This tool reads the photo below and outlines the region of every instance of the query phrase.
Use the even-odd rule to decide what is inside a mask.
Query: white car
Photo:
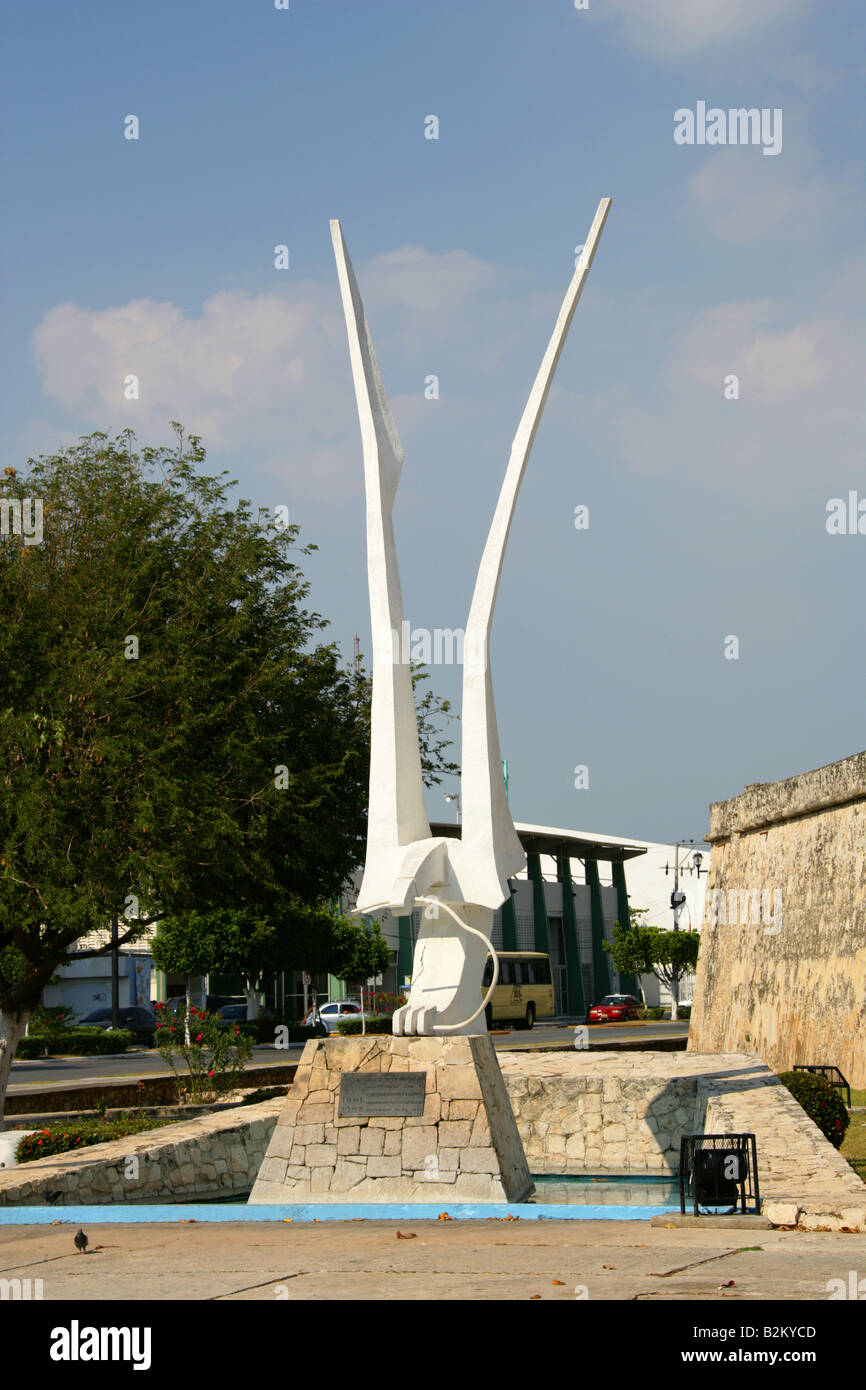
[[[306,1026],[313,1026],[318,1019],[325,1028],[329,1034],[337,1031],[337,1023],[344,1019],[355,1018],[360,1019],[361,1013],[361,1006],[359,1002],[350,1000],[341,1000],[327,1003],[310,1010],[303,1021]]]

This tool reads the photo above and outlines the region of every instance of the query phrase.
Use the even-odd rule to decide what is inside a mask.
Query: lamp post
[[[444,799],[449,803],[455,803],[455,812],[456,822],[460,824],[460,794],[456,793],[452,794],[444,793]]]

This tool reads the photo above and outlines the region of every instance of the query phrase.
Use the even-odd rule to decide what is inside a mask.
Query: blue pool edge
[[[453,1220],[591,1220],[646,1221],[655,1216],[679,1212],[679,1204],[646,1206],[533,1203],[436,1204],[420,1203],[365,1203],[279,1204],[269,1205],[189,1203],[160,1205],[132,1205],[116,1204],[55,1207],[51,1206],[0,1208],[0,1225],[119,1224],[172,1223],[280,1222],[305,1223],[343,1221],[435,1221],[445,1212]]]

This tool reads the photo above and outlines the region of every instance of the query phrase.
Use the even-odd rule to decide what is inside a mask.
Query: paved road
[[[134,1079],[165,1073],[169,1070],[157,1051],[145,1049],[137,1049],[119,1056],[53,1058],[13,1062],[9,1092],[65,1084],[72,1085],[105,1078]],[[589,1027],[589,1040],[594,1044],[640,1038],[687,1036],[687,1023],[658,1022],[644,1024],[600,1025]],[[572,1045],[574,1028],[570,1025],[538,1024],[530,1031],[516,1031],[494,1034],[494,1044],[499,1049]],[[297,1061],[301,1054],[302,1045],[283,1050],[269,1045],[254,1048],[250,1065],[263,1065],[280,1061]]]

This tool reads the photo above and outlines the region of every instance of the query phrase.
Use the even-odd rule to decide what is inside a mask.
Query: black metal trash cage
[[[760,1214],[756,1140],[754,1133],[720,1134],[686,1134],[681,1136],[679,1176],[680,1210],[685,1213],[687,1200],[692,1205],[695,1216],[701,1214],[700,1209],[726,1207],[727,1212],[711,1211],[712,1215],[742,1213]]]
[[[805,1071],[823,1075],[837,1089],[846,1091],[846,1106],[851,1107],[851,1091],[849,1083],[836,1065],[819,1064],[795,1064],[793,1071]]]

